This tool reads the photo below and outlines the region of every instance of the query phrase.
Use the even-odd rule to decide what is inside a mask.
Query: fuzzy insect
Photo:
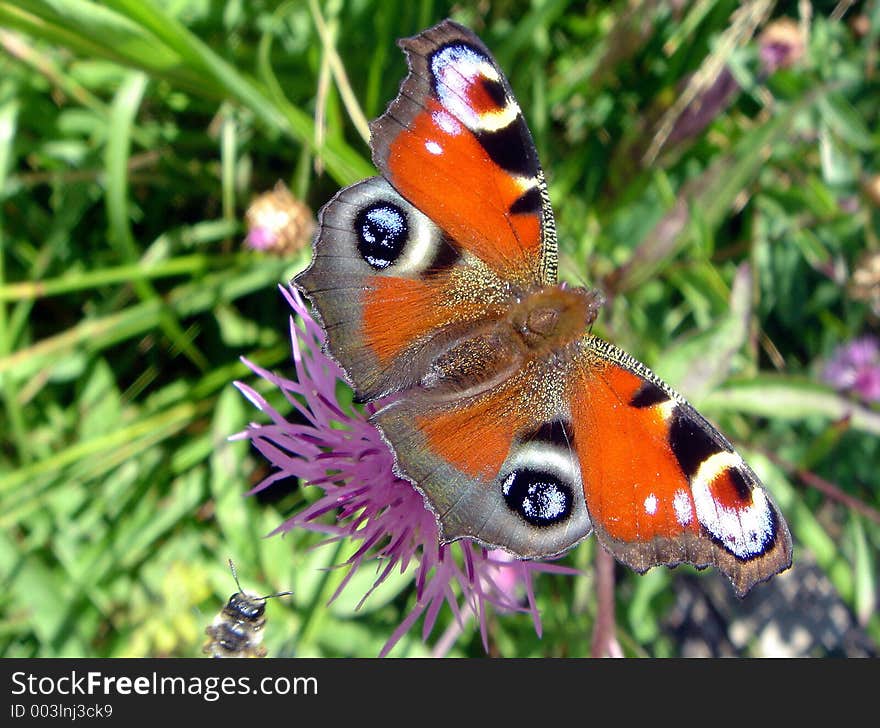
[[[267,656],[267,649],[262,643],[264,626],[266,621],[265,612],[266,599],[293,594],[287,591],[260,597],[245,592],[241,587],[234,564],[230,558],[228,562],[238,589],[236,593],[232,594],[227,603],[209,626],[205,630],[210,639],[203,648],[204,653],[216,658],[259,658]]]

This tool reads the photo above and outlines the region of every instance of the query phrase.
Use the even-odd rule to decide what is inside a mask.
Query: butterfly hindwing
[[[473,32],[449,20],[402,42],[410,70],[389,110],[371,125],[373,160],[384,176],[406,198],[460,244],[508,280],[528,283],[555,282],[557,253],[554,223],[543,174],[528,127],[507,81],[488,49]]]
[[[727,440],[679,395],[635,359],[590,334],[554,361],[511,366],[511,375],[463,397],[435,399],[429,389],[400,400],[378,412],[375,420],[396,450],[400,470],[427,496],[446,541],[468,536],[490,546],[503,548],[522,558],[540,558],[560,553],[595,530],[600,541],[622,562],[640,572],[657,565],[692,564],[700,568],[713,565],[726,574],[740,596],[754,585],[791,565],[791,538],[784,520],[763,485]]]
[[[492,547],[500,547],[522,558],[541,558],[560,554],[590,534],[591,526],[585,503],[580,465],[570,443],[571,426],[562,392],[566,382],[558,380],[555,392],[549,392],[538,371],[520,368],[503,382],[466,397],[438,401],[426,393],[397,401],[377,413],[374,419],[396,451],[399,470],[422,491],[436,516],[444,542],[467,537]],[[545,389],[545,400],[535,400],[535,388]]]

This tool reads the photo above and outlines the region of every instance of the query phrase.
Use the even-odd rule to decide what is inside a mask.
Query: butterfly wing
[[[580,463],[587,507],[598,539],[620,560],[641,573],[654,565],[688,563],[701,567],[714,565],[727,575],[740,597],[755,584],[791,566],[791,541],[787,525],[763,485],[723,435],[680,396],[635,359],[594,336],[583,338],[570,392],[574,447]]]
[[[396,451],[400,472],[422,491],[436,516],[443,541],[472,538],[488,546],[502,548],[522,558],[542,558],[560,554],[590,534],[591,528],[577,454],[571,445],[572,429],[565,392],[568,383],[565,378],[548,379],[545,367],[523,366],[500,383],[457,398],[436,398],[430,391],[396,401],[375,414],[375,420]]]
[[[448,234],[507,280],[531,283],[556,282],[557,251],[554,220],[534,143],[507,79],[482,41],[468,29],[449,20],[399,43],[405,51],[410,71],[386,113],[371,124],[373,159],[383,176],[407,199]]]
[[[415,386],[427,373],[432,353],[449,347],[468,329],[498,318],[503,310],[504,284],[483,262],[468,253],[378,176],[344,189],[321,210],[312,263],[294,282],[312,302],[327,333],[327,348],[345,370],[359,397],[365,401]]]
[[[655,565],[715,566],[727,575],[739,595],[791,564],[791,539],[787,525],[759,479],[728,442],[706,419],[640,362],[590,334],[561,357],[525,367],[499,385],[475,395],[445,402],[403,400],[377,413],[376,421],[396,448],[401,469],[425,493],[436,514],[444,540],[468,537],[526,558],[541,558],[561,553],[594,530],[602,544],[621,561],[641,573]]]
[[[522,288],[556,281],[556,244],[554,224],[534,144],[508,84],[488,50],[472,32],[448,20],[402,43],[411,69],[387,112],[371,125],[373,157],[383,175],[344,189],[321,210],[312,266],[294,281],[313,303],[328,333],[328,348],[347,373],[359,397],[366,401],[415,386],[425,377],[438,351],[454,348],[462,337],[498,321],[512,295]]]

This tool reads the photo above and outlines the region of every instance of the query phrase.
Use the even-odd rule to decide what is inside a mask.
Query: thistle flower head
[[[248,439],[275,469],[252,492],[267,488],[277,481],[294,476],[307,485],[323,491],[316,501],[284,522],[274,533],[301,528],[330,534],[332,540],[349,539],[360,545],[346,563],[349,570],[331,601],[344,590],[357,570],[369,563],[381,565],[373,585],[363,600],[395,570],[412,570],[415,587],[415,605],[391,635],[380,654],[385,655],[418,620],[423,617],[422,639],[427,639],[445,603],[462,626],[473,613],[478,619],[484,644],[488,646],[487,609],[530,612],[538,635],[542,631],[532,585],[533,574],[543,571],[574,573],[571,569],[550,563],[517,561],[503,552],[491,551],[467,540],[441,544],[436,519],[412,484],[394,474],[394,456],[368,417],[374,409],[344,408],[337,399],[336,387],[345,378],[337,364],[321,351],[325,333],[315,321],[297,291],[281,289],[299,320],[291,317],[290,326],[295,372],[295,380],[282,377],[246,361],[251,370],[281,390],[293,413],[289,417],[277,410],[252,388],[240,382],[235,385],[271,421],[252,424],[235,439]]]

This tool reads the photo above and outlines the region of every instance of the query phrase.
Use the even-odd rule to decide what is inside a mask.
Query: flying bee
[[[292,594],[287,591],[260,597],[245,592],[240,584],[234,564],[230,558],[228,562],[238,590],[232,594],[227,603],[205,631],[210,638],[203,648],[204,653],[216,658],[258,658],[265,657],[267,653],[266,647],[262,645],[263,629],[266,621],[265,612],[266,600]]]

